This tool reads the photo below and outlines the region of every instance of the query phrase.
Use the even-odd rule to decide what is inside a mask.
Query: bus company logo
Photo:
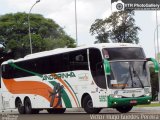
[[[117,89],[114,93],[114,95],[117,95],[118,94],[118,90]]]
[[[133,92],[132,97],[135,97],[135,94]]]
[[[88,73],[83,73],[78,75],[78,79],[82,81],[86,81],[89,80],[89,76]]]
[[[75,73],[73,72],[68,72],[66,73],[59,73],[55,74],[53,73],[49,75],[43,75],[43,79],[41,80],[46,81],[50,81],[61,78],[69,78],[76,77]]]

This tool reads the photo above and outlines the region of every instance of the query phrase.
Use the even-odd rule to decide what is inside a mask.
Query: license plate
[[[131,100],[130,103],[132,104],[136,104],[138,102],[135,100]]]

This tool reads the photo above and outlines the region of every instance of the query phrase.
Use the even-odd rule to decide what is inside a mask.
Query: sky
[[[112,14],[111,7],[111,0],[77,0],[77,19],[78,41],[78,46],[93,44],[95,40],[95,36],[91,36],[89,32],[91,26],[97,18],[98,19],[103,19],[107,17]],[[62,27],[66,33],[75,39],[76,38],[75,21],[75,0],[41,0],[40,2],[35,5],[31,12],[32,13],[36,13],[41,14],[46,18],[50,18],[52,19]],[[156,28],[156,12],[154,11],[136,11],[134,16],[136,23],[136,25],[140,27],[142,29],[141,30],[138,35],[140,39],[139,44],[143,47],[147,57],[155,57],[154,32]],[[31,7],[36,1],[37,0],[0,0],[0,15],[3,15],[9,13],[24,12],[28,13]],[[160,25],[160,11],[158,11],[158,22]],[[159,35],[159,41],[160,39],[160,33]],[[160,32],[160,28],[159,26],[159,30]]]

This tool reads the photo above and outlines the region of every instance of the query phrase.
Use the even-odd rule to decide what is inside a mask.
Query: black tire
[[[93,108],[93,104],[92,100],[90,96],[86,96],[83,100],[83,106],[86,113],[91,114],[98,114],[101,110],[101,108]]]
[[[126,113],[130,111],[133,107],[134,106],[120,106],[122,107],[117,107],[116,110],[122,113]]]
[[[24,102],[24,107],[26,115],[27,114],[32,114],[32,107],[31,102],[29,98],[26,98]]]
[[[63,114],[65,112],[66,108],[54,108],[52,109],[47,109],[48,113],[51,114]]]
[[[25,114],[25,110],[21,100],[19,98],[16,102],[16,107],[18,108],[18,112],[21,114]]]

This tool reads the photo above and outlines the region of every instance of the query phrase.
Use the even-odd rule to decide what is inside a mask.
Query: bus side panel
[[[3,103],[2,98],[2,92],[0,87],[0,110],[4,109],[3,108],[3,104],[2,101]]]
[[[81,104],[83,100],[82,97],[85,94],[89,94],[92,99],[93,103],[93,107],[106,107],[108,106],[107,102],[106,89],[102,89],[98,87],[97,86],[94,81],[90,72],[91,71],[82,70],[81,71],[77,71],[73,72],[75,73],[76,78],[70,79],[72,78],[67,79],[68,83],[72,86],[73,89],[76,94],[74,95],[76,95],[78,99],[79,104],[78,108],[79,107],[83,106]],[[75,105],[75,103],[73,107],[78,107]],[[74,103],[74,102],[72,98],[72,103]]]
[[[14,95],[9,92],[4,83],[2,79],[1,84],[2,85],[1,92],[2,98],[2,102],[3,106],[2,104],[4,110],[5,109],[10,109],[15,108],[15,102],[14,104],[15,98],[14,100]],[[12,84],[9,85],[12,86]]]
[[[27,97],[30,99],[32,106],[32,108],[50,108],[50,102],[48,100],[41,96],[38,95],[28,94],[23,95],[25,94],[21,95],[23,94],[15,94],[14,97],[15,95],[15,100],[17,96],[18,97],[23,101],[24,104],[24,100],[26,96]]]
[[[32,108],[50,108],[55,107],[56,103],[57,105],[57,100],[55,101],[54,102],[52,107],[50,107],[51,98],[53,97],[50,92],[55,92],[53,91],[54,87],[49,81],[42,81],[38,79],[36,80],[36,78],[34,79],[34,77],[30,78],[29,77],[27,78],[15,79],[13,85],[11,83],[14,81],[10,82],[11,81],[7,80],[8,84],[7,86],[11,86],[9,88],[10,90],[7,89],[4,83],[2,84],[3,88],[3,96],[4,104],[6,109],[15,108],[15,101],[18,96],[21,100],[24,105],[24,98],[28,97],[30,99],[32,106]],[[62,106],[60,106],[66,108],[66,104],[64,104],[64,101],[65,99],[60,98],[61,100]],[[31,79],[35,80],[35,81],[28,81],[26,80]],[[31,83],[30,85],[27,85],[27,83]],[[26,86],[24,86],[20,83],[22,83]],[[27,94],[27,93],[31,93],[32,94]],[[56,99],[57,99],[56,95],[55,98]],[[72,100],[70,96],[69,96],[71,100]],[[71,107],[73,106],[68,106]],[[26,84],[24,84],[25,82]],[[12,93],[13,91],[13,95]],[[12,92],[9,92],[10,91]],[[16,94],[17,93],[19,94]]]
[[[93,107],[97,108],[101,108],[108,107],[107,100],[108,102],[107,98],[106,91],[105,89],[101,89],[99,88],[95,85],[91,85],[87,86],[80,86],[79,89],[81,92],[79,92],[80,99],[83,101],[82,97],[84,94],[88,94],[91,98],[93,103]],[[89,88],[89,90],[86,90],[86,88]]]

